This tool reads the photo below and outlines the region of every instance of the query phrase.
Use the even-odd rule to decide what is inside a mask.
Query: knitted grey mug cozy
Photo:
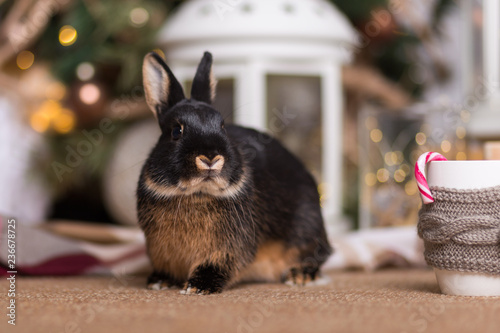
[[[428,264],[436,268],[455,271],[474,272],[492,274],[500,274],[500,186],[482,189],[462,190],[439,187],[431,187],[431,192],[434,199],[433,203],[423,205],[419,213],[418,234],[424,240],[425,250],[424,255]]]

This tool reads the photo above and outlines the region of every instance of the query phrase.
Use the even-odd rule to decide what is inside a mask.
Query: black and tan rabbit
[[[240,281],[285,281],[301,285],[317,278],[320,267],[332,252],[325,233],[315,181],[300,162],[277,141],[266,134],[238,126],[224,126],[224,118],[210,105],[214,98],[216,83],[212,73],[212,55],[206,51],[199,65],[192,85],[191,98],[186,99],[181,86],[161,57],[153,52],[145,56],[143,67],[144,88],[147,102],[159,122],[162,134],[143,167],[137,190],[138,219],[146,237],[147,249],[154,271],[148,279],[148,288],[160,289],[176,286],[183,288],[182,294],[207,294],[221,292],[223,288]]]

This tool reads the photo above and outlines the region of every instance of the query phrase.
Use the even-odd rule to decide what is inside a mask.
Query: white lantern
[[[496,0],[484,0],[480,1],[462,1],[461,6],[464,42],[462,44],[462,55],[463,61],[462,65],[464,94],[463,108],[472,112],[468,129],[468,134],[472,137],[483,139],[500,139],[500,133],[500,6],[500,2]]]
[[[339,223],[342,212],[342,120],[343,100],[341,80],[341,66],[350,59],[351,51],[357,40],[357,35],[345,17],[326,0],[194,0],[185,2],[167,22],[159,36],[159,41],[165,50],[167,62],[181,83],[187,86],[194,75],[196,67],[204,51],[210,51],[214,57],[214,74],[222,85],[217,89],[224,102],[219,97],[215,105],[236,123],[241,125],[269,131],[302,159],[321,184],[322,203],[325,219],[332,227],[343,228]]]

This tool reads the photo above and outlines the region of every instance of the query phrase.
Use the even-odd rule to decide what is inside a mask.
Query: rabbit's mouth
[[[201,177],[204,182],[209,181],[213,181],[220,177],[221,172],[218,170],[207,170],[205,171],[200,173],[199,179]]]
[[[210,175],[208,175],[203,178],[203,182],[209,182],[214,180],[214,177]]]
[[[221,177],[220,172],[207,171],[207,172],[197,177],[193,178],[188,181],[181,181],[188,192],[200,192],[210,194],[215,191],[219,191],[228,186],[228,181],[223,177]]]
[[[154,182],[148,175],[145,180],[145,186],[156,195],[164,197],[181,196],[188,196],[199,193],[210,195],[216,197],[233,197],[233,198],[243,191],[247,182],[247,172],[244,168],[244,172],[242,175],[237,181],[233,183],[227,178],[221,175],[220,172],[215,172],[209,171],[201,175],[187,179],[182,179],[176,184],[168,185]]]

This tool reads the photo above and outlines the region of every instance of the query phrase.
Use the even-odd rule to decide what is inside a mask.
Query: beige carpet
[[[288,332],[467,332],[500,333],[500,298],[475,298],[446,296],[440,294],[432,272],[415,270],[385,270],[373,273],[357,272],[340,272],[327,274],[332,280],[328,285],[302,288],[276,284],[258,284],[238,286],[219,295],[203,296],[181,296],[177,290],[151,291],[144,289],[144,277],[121,277],[18,278],[17,283],[17,315],[15,328],[7,324],[6,310],[8,286],[4,278],[0,284],[2,298],[0,332],[63,332],[67,333],[102,332],[213,332],[221,333]]]

